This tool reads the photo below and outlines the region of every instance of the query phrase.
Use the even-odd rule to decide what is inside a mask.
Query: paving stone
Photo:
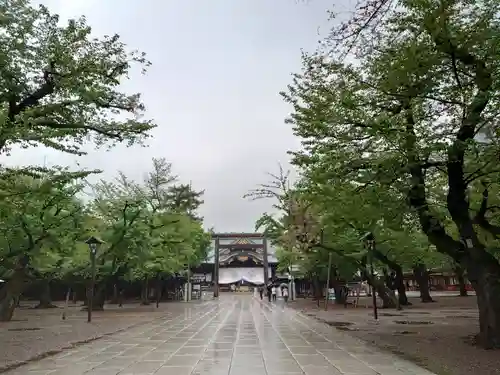
[[[274,304],[262,303],[246,295],[222,295],[219,299],[208,303],[204,310],[194,310],[187,306],[185,312],[176,317],[171,316],[164,321],[155,321],[112,336],[104,340],[99,340],[8,372],[7,375],[119,375],[147,374],[164,375],[267,375],[301,374],[310,375],[401,375],[407,373],[414,375],[435,375],[417,366],[389,354],[381,353],[362,342],[321,324],[290,309],[278,307]]]

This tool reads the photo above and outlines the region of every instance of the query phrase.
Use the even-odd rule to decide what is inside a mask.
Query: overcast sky
[[[174,171],[187,183],[190,179],[196,189],[205,189],[205,203],[202,209],[206,227],[213,227],[220,232],[253,231],[255,220],[264,212],[270,210],[271,202],[248,202],[241,197],[250,189],[267,180],[266,172],[277,172],[278,163],[288,166],[287,150],[296,149],[299,143],[283,120],[291,110],[277,94],[291,81],[290,73],[300,70],[300,49],[313,50],[319,39],[318,32],[327,32],[327,9],[331,9],[332,2],[324,0],[140,0],[45,0],[45,4],[64,18],[85,14],[96,35],[119,33],[128,46],[146,52],[153,65],[146,76],[135,76],[126,86],[130,90],[142,93],[147,109],[147,115],[158,124],[148,148],[117,148],[110,152],[95,152],[78,160],[82,166],[104,169],[102,177],[112,179],[119,169],[132,178],[140,179],[149,169],[151,157],[164,157],[173,164]],[[75,165],[75,157],[43,149],[15,151],[8,163],[25,164],[54,164]]]

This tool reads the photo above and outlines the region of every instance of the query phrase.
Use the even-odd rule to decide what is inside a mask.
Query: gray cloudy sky
[[[319,38],[318,31],[327,32],[327,11],[333,2],[322,0],[140,0],[45,0],[45,4],[64,18],[85,14],[96,35],[119,33],[128,46],[145,51],[153,64],[146,76],[135,76],[126,86],[127,90],[142,92],[148,115],[158,124],[148,148],[117,148],[110,152],[92,152],[89,156],[77,159],[82,166],[104,169],[104,178],[112,178],[120,170],[139,180],[148,169],[152,157],[164,157],[171,162],[176,173],[185,181],[192,180],[194,188],[206,190],[203,211],[207,227],[214,226],[217,231],[253,231],[255,221],[263,211],[269,211],[271,202],[248,202],[241,197],[246,191],[267,180],[265,172],[275,172],[279,163],[288,166],[287,150],[297,148],[299,144],[284,121],[290,109],[277,94],[291,81],[290,73],[300,70],[300,49],[313,50]],[[25,164],[41,163],[74,165],[77,158],[42,149],[15,151],[8,163]]]

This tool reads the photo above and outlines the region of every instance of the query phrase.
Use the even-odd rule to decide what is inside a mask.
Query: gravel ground
[[[184,314],[186,303],[161,303],[159,308],[152,306],[141,306],[137,304],[124,305],[123,309],[114,305],[105,307],[105,311],[93,313],[92,323],[87,323],[87,312],[81,310],[80,305],[73,305],[69,307],[66,321],[61,319],[62,308],[43,310],[34,309],[29,305],[22,305],[16,312],[12,322],[0,322],[0,373],[8,369],[38,358],[53,354],[82,343],[88,342],[113,333],[157,319],[169,319]],[[194,308],[202,307],[201,305],[194,302],[188,305]]]
[[[303,300],[291,303],[290,306],[348,333],[370,343],[379,348],[390,351],[414,362],[440,375],[500,375],[500,356],[498,351],[487,351],[472,345],[471,337],[478,332],[478,316],[475,297],[438,296],[435,303],[423,304],[416,298],[410,298],[413,305],[401,311],[391,310],[379,310],[379,321],[374,321],[369,299],[360,302],[361,307],[356,308],[339,306],[331,306],[328,311],[324,311],[323,306],[318,310],[315,302]]]

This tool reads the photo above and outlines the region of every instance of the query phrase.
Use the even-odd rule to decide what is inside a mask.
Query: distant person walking
[[[267,286],[267,293],[268,301],[271,302],[272,294],[272,285],[270,282]]]
[[[271,292],[272,294],[272,300],[275,301],[276,301],[277,297],[277,290],[275,286],[272,286]]]
[[[260,294],[260,299],[263,300],[263,294],[264,290],[263,286],[259,286],[258,288],[259,296]]]
[[[282,293],[282,295],[284,299],[285,303],[287,303],[289,294],[288,293],[288,288],[283,288]]]

